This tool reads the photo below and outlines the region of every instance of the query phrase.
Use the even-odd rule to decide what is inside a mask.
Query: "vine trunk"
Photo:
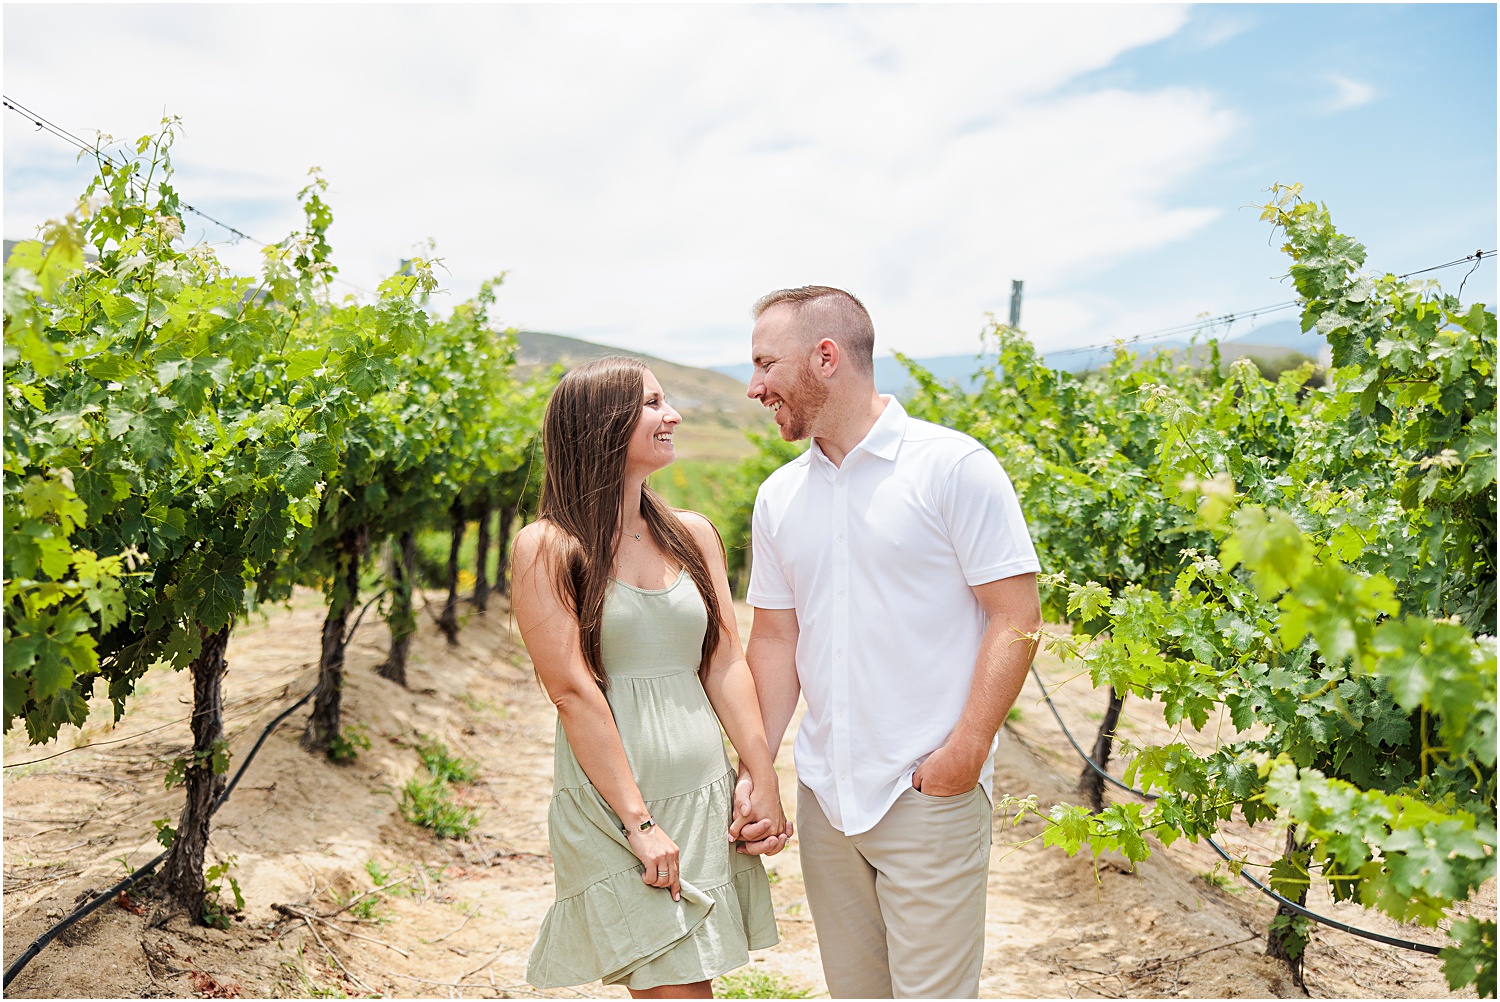
[[[224,772],[214,770],[214,760],[223,740],[223,710],[221,684],[227,666],[225,655],[231,627],[227,626],[216,632],[204,635],[199,655],[191,662],[190,670],[193,686],[193,710],[191,725],[194,741],[189,765],[184,774],[186,797],[171,850],[163,870],[163,880],[173,903],[187,910],[195,923],[201,923],[205,890],[204,867],[214,805],[226,783]]]
[[[412,639],[416,632],[416,623],[412,603],[416,550],[413,530],[405,530],[400,535],[396,546],[390,554],[389,567],[391,586],[391,608],[388,619],[391,636],[388,658],[377,667],[377,674],[406,687],[406,668]]]
[[[362,525],[344,531],[337,539],[336,577],[322,631],[319,678],[314,705],[302,739],[303,748],[312,752],[330,753],[333,739],[340,733],[341,694],[347,637],[346,625],[350,611],[357,604],[361,557],[367,541],[367,528]]]
[[[1113,741],[1123,705],[1124,693],[1112,686],[1108,706],[1100,725],[1090,757],[1100,770],[1107,770]],[[1080,776],[1078,791],[1086,798],[1091,810],[1096,813],[1103,810],[1104,779],[1101,774],[1086,764]]]
[[[477,516],[476,577],[473,595],[473,606],[481,613],[487,611],[487,604],[491,585],[487,573],[488,558],[491,540],[490,525],[493,511],[490,503],[486,501],[478,507]]]
[[[520,508],[519,504],[501,505],[496,528],[496,544],[497,554],[495,584],[496,589],[508,597],[510,593],[508,570],[511,529]]]
[[[447,595],[442,613],[438,621],[438,625],[450,646],[457,646],[458,625],[457,614],[458,590],[459,553],[465,529],[464,509],[460,503],[455,501],[450,510],[452,524],[450,550],[446,573]]]
[[[1306,991],[1304,976],[1306,935],[1300,927],[1308,921],[1284,905],[1278,905],[1278,910],[1268,933],[1266,954],[1285,962],[1297,988]],[[1287,830],[1283,857],[1306,864],[1306,847],[1298,843],[1292,830]],[[1294,896],[1287,895],[1299,905],[1305,905],[1307,896],[1307,884]]]

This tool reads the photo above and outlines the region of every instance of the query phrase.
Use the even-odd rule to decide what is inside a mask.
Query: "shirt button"
[[[845,538],[841,535],[836,537],[836,542],[842,544]]]

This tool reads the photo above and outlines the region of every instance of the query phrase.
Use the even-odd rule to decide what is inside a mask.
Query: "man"
[[[772,409],[784,440],[814,439],[808,452],[772,475],[759,489],[753,516],[753,560],[748,599],[755,611],[747,652],[772,750],[778,749],[801,692],[808,706],[795,742],[802,869],[830,993],[835,997],[977,997],[981,965],[992,812],[991,776],[997,732],[1025,680],[1040,619],[1035,579],[1039,566],[1013,490],[996,457],[967,435],[910,418],[898,402],[874,389],[872,321],[857,298],[837,288],[810,286],[767,294],[754,307],[752,398]],[[754,828],[738,817],[730,833],[752,839],[749,851],[778,850],[784,841],[753,842]]]

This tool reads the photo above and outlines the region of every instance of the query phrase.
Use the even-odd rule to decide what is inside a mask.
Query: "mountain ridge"
[[[1303,333],[1297,321],[1288,320],[1266,324],[1237,337],[1219,340],[1221,356],[1230,360],[1244,356],[1280,367],[1306,359],[1317,361],[1326,341],[1314,331]],[[911,358],[942,382],[957,382],[966,389],[973,389],[973,377],[982,360],[993,356],[976,353]],[[1043,361],[1050,367],[1076,373],[1099,367],[1113,358],[1115,349],[1112,345],[1083,351],[1066,349],[1043,353]],[[892,355],[875,358],[875,378],[878,391],[903,397],[915,388],[904,367]],[[1124,346],[1139,354],[1149,354],[1162,350],[1187,351],[1192,346],[1188,340],[1172,339]],[[747,383],[753,365],[744,363],[708,367],[714,371]]]
[[[569,368],[606,356],[621,355],[643,360],[660,381],[670,403],[683,415],[683,423],[676,435],[679,458],[709,461],[737,461],[754,451],[745,432],[773,430],[774,426],[768,410],[746,396],[746,383],[727,374],[710,369],[687,366],[640,352],[543,332],[518,331],[517,365],[523,375],[557,363]]]

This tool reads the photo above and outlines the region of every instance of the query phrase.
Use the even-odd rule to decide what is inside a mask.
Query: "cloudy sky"
[[[694,365],[742,361],[750,302],[770,288],[808,283],[838,284],[862,297],[877,320],[878,348],[928,356],[972,351],[986,311],[1005,312],[1013,277],[1027,282],[1023,324],[1046,350],[1085,345],[1288,299],[1283,260],[1253,205],[1270,183],[1299,181],[1371,249],[1371,266],[1402,272],[1496,246],[1496,15],[1494,5],[932,6],[5,5],[3,91],[70,131],[134,139],[170,112],[185,124],[174,154],[183,199],[262,240],[278,240],[300,220],[294,196],[314,164],[330,179],[335,256],[349,284],[369,290],[430,237],[446,263],[447,303],[469,296],[485,276],[509,272],[498,313],[508,323],[624,346]],[[4,236],[16,240],[68,208],[89,175],[65,144],[4,112]],[[256,248],[189,216],[189,236],[211,240],[234,268],[255,269]],[[1464,296],[1495,302],[1495,261],[1470,279]],[[1462,268],[1438,274],[1456,287]]]

